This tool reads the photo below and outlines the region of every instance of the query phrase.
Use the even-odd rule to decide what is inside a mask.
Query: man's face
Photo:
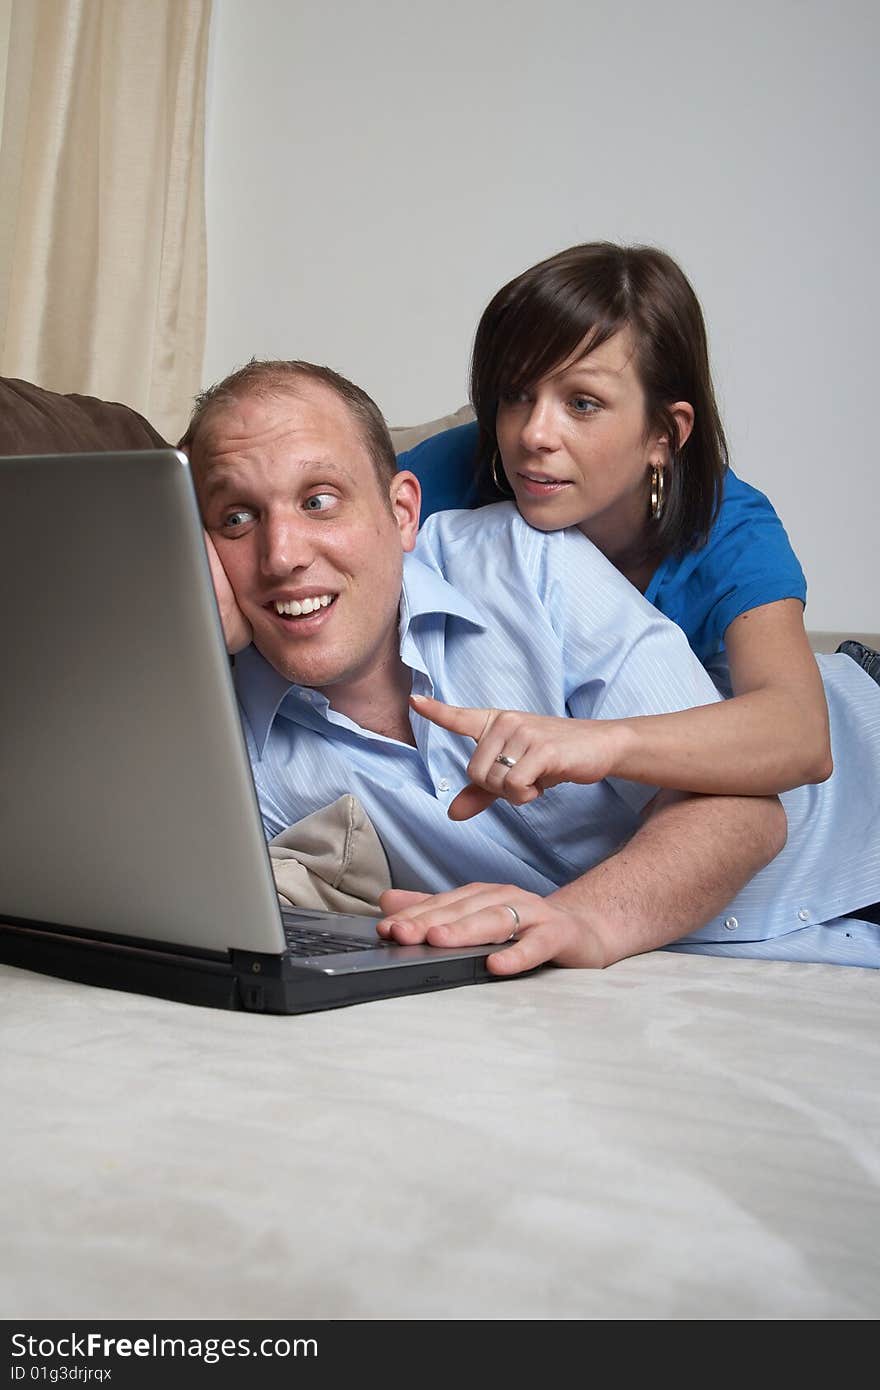
[[[207,417],[193,452],[194,475],[203,517],[259,652],[289,681],[324,691],[330,700],[347,688],[368,691],[371,678],[398,659],[398,618],[403,552],[413,548],[418,522],[418,487],[411,475],[400,473],[386,486],[381,485],[357,424],[343,401],[321,383],[297,379],[289,393],[249,398],[215,407]]]

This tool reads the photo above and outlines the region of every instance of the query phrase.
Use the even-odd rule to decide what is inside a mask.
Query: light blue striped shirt
[[[414,554],[405,557],[400,623],[401,655],[413,673],[413,691],[463,706],[514,708],[545,714],[597,719],[664,713],[717,701],[718,693],[679,629],[645,601],[578,530],[542,533],[527,526],[511,503],[471,511],[438,513],[424,523]],[[543,895],[581,874],[614,851],[639,828],[639,813],[657,789],[612,778],[595,786],[559,785],[523,808],[499,801],[470,822],[453,823],[445,815],[450,801],[464,785],[473,742],[411,715],[416,748],[368,731],[333,710],[318,692],[290,684],[251,647],[236,659],[235,677],[264,825],[268,837],[346,792],[358,796],[384,844],[395,886],[438,892],[469,881],[510,882]],[[784,794],[789,830],[787,846],[722,913],[683,943],[754,955],[748,944],[799,932],[880,899],[880,689],[849,657],[825,659],[836,773],[827,783]]]

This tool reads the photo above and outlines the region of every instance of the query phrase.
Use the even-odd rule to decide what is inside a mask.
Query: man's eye
[[[247,524],[255,519],[254,513],[246,509],[238,509],[229,513],[224,517],[223,524],[224,529],[232,530]]]
[[[335,495],[327,493],[322,493],[309,496],[304,502],[303,506],[306,511],[317,512],[326,510],[336,504],[337,499]]]
[[[590,414],[600,409],[599,403],[587,397],[578,395],[572,398],[571,405],[575,413],[586,414]]]

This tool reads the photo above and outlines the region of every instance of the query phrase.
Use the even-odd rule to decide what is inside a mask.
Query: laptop
[[[76,981],[202,1005],[276,1013],[297,1013],[492,980],[484,960],[497,946],[455,949],[387,944],[376,935],[374,918],[309,910],[282,910],[276,893],[214,594],[188,460],[177,450],[0,458],[5,533],[0,554],[0,621],[5,667],[0,687],[0,961]]]

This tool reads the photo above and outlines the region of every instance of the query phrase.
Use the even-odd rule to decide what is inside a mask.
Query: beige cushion
[[[835,653],[839,645],[846,640],[853,640],[880,651],[880,633],[861,633],[850,630],[830,631],[823,631],[809,630],[808,635],[813,651],[817,653]]]
[[[391,885],[390,873],[385,853],[377,834],[359,801],[351,795],[344,795],[328,806],[306,817],[281,833],[270,842],[269,850],[277,890],[283,905],[371,915],[379,913],[378,896]]]
[[[396,455],[403,452],[435,434],[447,429],[472,421],[475,417],[472,407],[468,404],[449,414],[420,425],[391,427],[390,432]]]

